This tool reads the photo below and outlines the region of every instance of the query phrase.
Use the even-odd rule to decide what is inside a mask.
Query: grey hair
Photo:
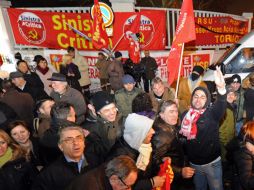
[[[63,133],[67,131],[74,130],[79,131],[83,137],[85,137],[84,134],[83,129],[79,126],[67,126],[69,127],[65,127],[59,128],[58,133],[58,144],[60,144],[62,140],[63,134]]]
[[[158,112],[159,113],[164,113],[167,107],[174,105],[176,105],[178,107],[176,103],[177,102],[171,101],[173,100],[169,100],[167,101],[163,101],[160,105]]]
[[[152,78],[151,85],[153,88],[154,84],[157,84],[162,83],[163,85],[163,82],[161,78],[159,77],[155,77],[153,80]]]
[[[122,179],[124,179],[132,172],[138,172],[138,170],[135,163],[133,159],[132,160],[129,156],[123,155],[116,157],[110,161],[108,163],[106,167],[106,168],[105,172],[107,177],[109,178],[113,175],[115,175]]]

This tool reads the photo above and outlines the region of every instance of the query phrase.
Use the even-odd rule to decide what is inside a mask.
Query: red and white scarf
[[[181,134],[186,137],[187,137],[188,140],[194,139],[196,138],[197,130],[197,125],[196,123],[199,118],[200,118],[201,114],[203,114],[205,110],[205,109],[200,110],[196,110],[192,108],[190,108],[190,109],[185,116],[182,122],[181,128],[179,132]]]

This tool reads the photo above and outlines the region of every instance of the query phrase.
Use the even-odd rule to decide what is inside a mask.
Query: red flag
[[[172,183],[174,176],[174,174],[169,160],[168,159],[165,161],[160,166],[160,170],[158,174],[158,176],[166,176],[165,182],[164,183],[162,187],[158,187],[153,189],[156,190],[170,190],[170,184]]]
[[[140,27],[141,13],[137,13],[136,17],[135,18],[128,28],[125,31],[125,35],[126,37],[129,41],[128,51],[130,59],[136,64],[139,63],[140,59],[140,46],[138,36],[137,38],[136,33],[139,33]]]
[[[138,33],[140,31],[140,27],[141,13],[137,13],[136,17],[135,18],[131,24],[129,28],[128,27],[126,31],[129,31],[133,33]]]
[[[129,39],[129,47],[128,49],[129,57],[133,62],[134,64],[138,64],[140,61],[140,45],[138,41],[138,38],[134,36],[134,37],[132,36],[137,34],[135,34],[131,35],[128,39]]]
[[[93,32],[92,38],[92,42],[93,46],[97,49],[108,48],[109,41],[108,38],[103,21],[103,20],[100,8],[98,1],[99,0],[94,0],[94,7],[93,11],[94,15],[93,20],[93,28],[92,32]]]
[[[169,51],[169,56],[167,60],[168,70],[168,84],[172,84],[175,79],[177,79],[177,76],[181,58],[181,53],[183,45],[183,43],[185,43],[196,39],[195,26],[194,16],[193,9],[193,5],[192,0],[184,0],[182,4],[180,16],[177,25],[175,35],[170,52]]]

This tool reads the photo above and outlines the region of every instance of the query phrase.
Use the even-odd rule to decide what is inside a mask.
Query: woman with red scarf
[[[52,90],[52,88],[50,86],[51,81],[47,80],[49,78],[53,75],[51,74],[55,71],[52,68],[48,67],[48,64],[46,59],[42,57],[41,58],[37,60],[36,74],[39,76],[44,85],[44,90],[49,96]]]

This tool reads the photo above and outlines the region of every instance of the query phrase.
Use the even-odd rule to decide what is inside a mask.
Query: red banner
[[[72,46],[80,50],[95,50],[92,43],[76,34],[68,27],[67,23],[88,36],[88,37],[92,37],[92,20],[89,13],[65,13],[51,12],[28,10],[8,8],[8,12],[15,40],[17,44],[58,49],[65,49],[69,46]],[[166,23],[165,11],[142,11],[140,31],[142,32],[141,40],[141,44],[144,49],[157,50],[165,49]],[[115,18],[113,27],[114,33],[113,38],[109,38],[111,46],[118,41],[124,30],[124,27],[130,23],[132,16],[136,13],[115,13]],[[116,49],[119,50],[127,50],[126,43],[126,39],[123,39]]]
[[[196,35],[197,37],[195,42],[190,44],[193,45],[197,45],[199,46],[206,45],[231,44],[236,43],[242,36],[248,33],[248,20],[238,20],[231,17],[197,17],[195,18],[196,28]]]
[[[140,25],[139,32],[141,36],[139,40],[141,50],[147,49],[150,50],[161,50],[165,49],[166,27],[166,12],[164,11],[143,11],[142,9],[141,14]],[[130,28],[130,26],[135,18],[137,14],[135,12],[131,13],[125,12],[127,13],[119,13],[122,15],[116,16],[115,14],[114,33],[113,44],[116,44],[117,42],[122,36],[124,32],[128,28]],[[125,36],[120,42],[116,49],[119,50],[124,50],[128,49],[128,40]]]

